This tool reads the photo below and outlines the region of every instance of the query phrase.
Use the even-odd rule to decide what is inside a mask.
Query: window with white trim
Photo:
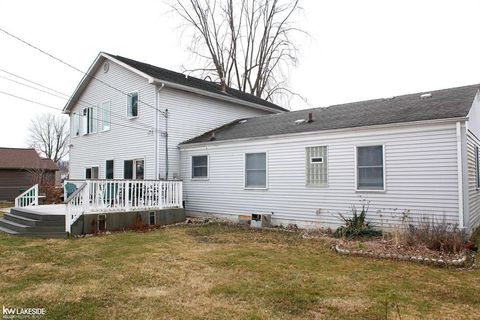
[[[265,152],[261,153],[249,153],[245,154],[245,188],[266,188],[267,184],[267,158]]]
[[[111,110],[110,101],[106,101],[108,102],[103,102],[101,105],[101,115],[102,113],[101,129],[102,131],[106,131],[110,130],[111,122]]]
[[[124,163],[124,179],[130,179],[143,180],[145,175],[145,161],[142,159],[135,159],[133,160],[125,160]]]
[[[316,146],[312,147],[306,147],[306,186],[325,186],[328,184],[327,169],[327,146]]]
[[[365,146],[357,147],[357,189],[362,190],[384,190],[385,185],[384,178],[384,166],[383,145],[378,145],[376,146]]]
[[[137,117],[138,115],[138,103],[139,93],[137,92],[132,92],[127,95],[127,117],[132,118]]]
[[[72,136],[75,137],[79,136],[80,134],[80,115],[76,113],[73,113],[72,118]]]
[[[96,133],[97,131],[97,118],[98,120],[97,113],[97,109],[98,108],[94,107],[83,108],[83,115],[82,119],[83,125],[83,134],[89,134]]]
[[[206,155],[202,155],[198,156],[192,156],[192,178],[204,178],[204,179],[208,177],[208,156]]]

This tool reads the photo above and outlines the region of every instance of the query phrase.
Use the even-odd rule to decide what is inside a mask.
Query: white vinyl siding
[[[132,118],[138,117],[138,109],[139,93],[137,92],[132,92],[127,95],[127,117]]]
[[[306,150],[306,170],[305,168],[306,184],[308,186],[327,186],[328,182],[327,157],[327,146],[316,146],[314,147],[307,147]]]
[[[267,157],[266,153],[249,153],[245,154],[245,188],[267,188]]]
[[[207,147],[211,163],[208,181],[198,183],[189,179],[190,169],[184,166],[183,178],[184,196],[187,212],[229,215],[233,218],[254,212],[273,212],[273,224],[292,223],[304,226],[320,227],[335,227],[341,224],[338,213],[349,214],[352,205],[360,206],[363,200],[371,202],[367,218],[375,225],[387,227],[400,224],[405,217],[407,222],[418,222],[423,217],[437,218],[458,225],[459,202],[456,128],[454,123],[446,123],[358,129],[332,132],[313,132],[309,134],[242,141],[214,142],[206,146],[197,145],[183,146],[181,150],[182,160],[188,162],[192,155],[205,153]],[[388,192],[365,192],[355,189],[355,148],[362,145],[385,145],[385,179]],[[317,145],[319,141],[328,148],[328,188],[312,188],[305,185],[305,148]],[[257,192],[240,188],[244,182],[244,163],[245,153],[254,153],[260,150],[268,153],[268,192]]]
[[[480,226],[480,190],[478,185],[479,181],[478,173],[479,175],[479,166],[478,159],[480,156],[478,153],[479,152],[480,142],[472,133],[468,131],[467,134],[467,158],[468,194],[468,216],[469,214],[468,225],[469,229],[472,230],[479,226]]]
[[[101,129],[102,131],[106,131],[110,130],[111,124],[111,110],[110,101],[106,101],[101,104],[101,112],[102,116],[101,117]]]

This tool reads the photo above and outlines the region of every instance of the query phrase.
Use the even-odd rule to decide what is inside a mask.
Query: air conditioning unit
[[[255,213],[251,215],[250,227],[257,228],[270,227],[271,225],[271,221],[272,213],[264,213],[258,214],[260,213]]]

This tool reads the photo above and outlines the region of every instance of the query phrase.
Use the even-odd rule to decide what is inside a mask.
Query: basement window
[[[155,212],[150,212],[149,215],[149,225],[156,225],[156,217]]]
[[[106,231],[106,215],[104,214],[99,214],[98,217],[98,230],[99,232]]]

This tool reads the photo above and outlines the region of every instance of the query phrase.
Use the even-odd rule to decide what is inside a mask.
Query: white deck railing
[[[17,197],[15,199],[15,207],[24,207],[38,205],[39,203],[38,198],[39,200],[39,190],[38,183],[27,190]]]
[[[137,211],[154,209],[175,208],[182,208],[183,198],[182,181],[137,180],[89,180],[83,181],[73,180],[65,181],[64,187],[66,196],[69,189],[73,192],[65,201],[67,205],[66,227],[66,231],[70,232],[71,226],[82,214],[91,213],[100,213],[130,211]],[[74,192],[67,185],[69,184],[76,186]]]

